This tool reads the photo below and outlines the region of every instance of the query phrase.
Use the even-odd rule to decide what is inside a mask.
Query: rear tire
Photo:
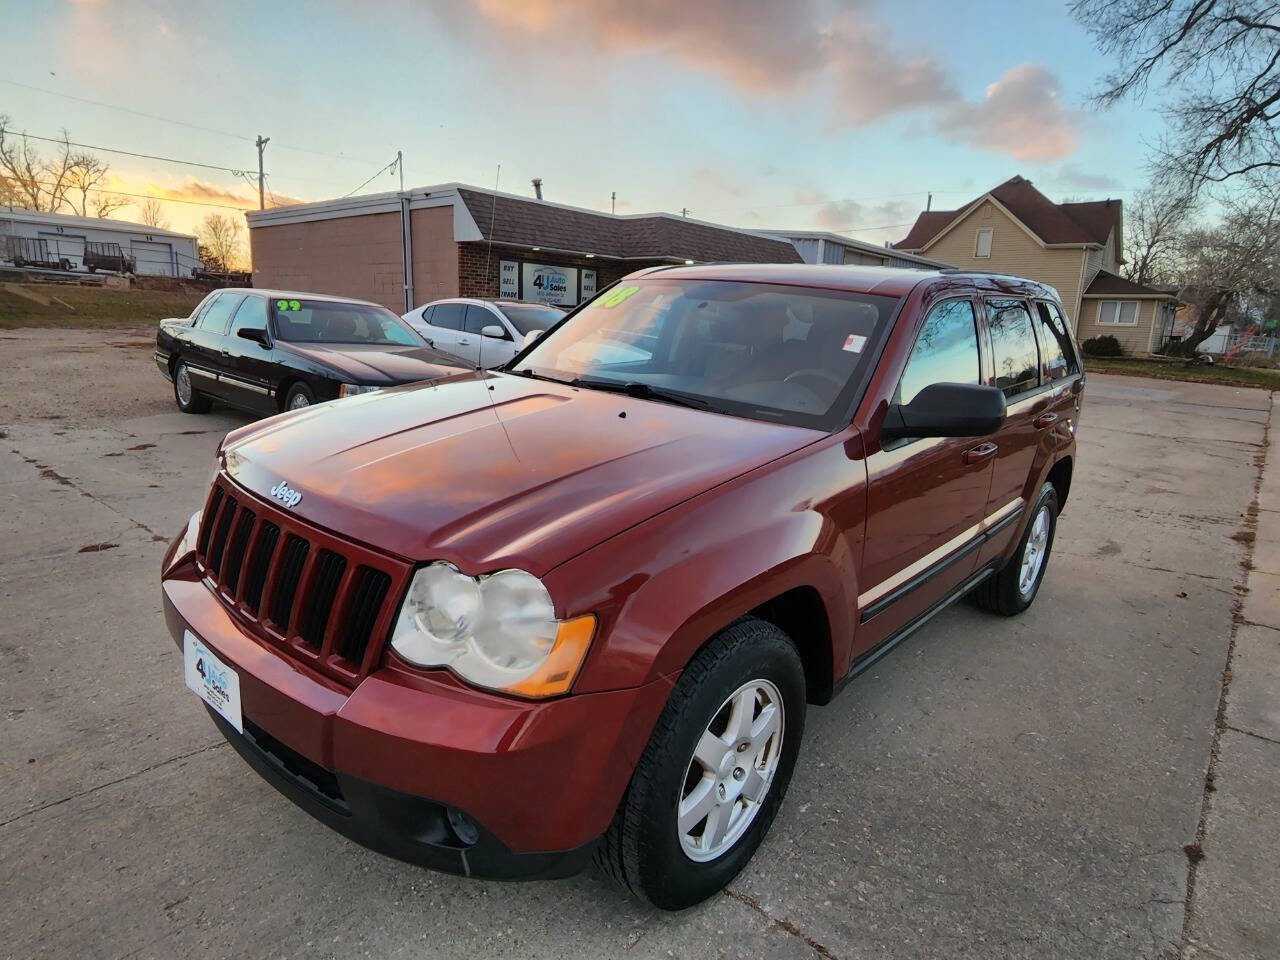
[[[1054,539],[1059,508],[1057,493],[1052,484],[1046,482],[1041,488],[1030,513],[1030,517],[1018,546],[1003,568],[980,583],[973,591],[973,598],[982,609],[1005,616],[1012,616],[1022,613],[1034,602],[1048,566]]]
[[[789,785],[803,733],[806,702],[805,676],[799,654],[787,635],[771,623],[747,617],[724,629],[693,658],[678,680],[639,761],[611,825],[595,854],[601,870],[636,897],[662,909],[681,910],[704,900],[724,888],[749,861],[771,825]]]
[[[182,412],[190,414],[205,414],[212,408],[212,402],[210,398],[194,389],[192,385],[189,370],[184,361],[179,361],[174,368],[173,375],[174,395],[176,404]]]

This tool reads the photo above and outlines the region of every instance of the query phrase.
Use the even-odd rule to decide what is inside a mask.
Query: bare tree
[[[203,220],[197,230],[197,235],[201,248],[201,256],[207,267],[225,273],[243,263],[241,243],[242,226],[230,216],[210,212]]]
[[[67,188],[63,202],[79,215],[105,218],[115,211],[131,205],[132,201],[124,196],[106,191],[100,186],[106,179],[110,169],[109,164],[92,154],[85,152],[78,152],[71,155],[71,162],[67,174]],[[92,191],[96,195],[92,200],[88,197]]]
[[[1216,227],[1187,230],[1179,245],[1184,266],[1184,297],[1192,308],[1192,327],[1190,333],[1170,351],[1189,356],[1224,322],[1231,318],[1244,304],[1280,294],[1280,190],[1272,183],[1256,183],[1245,197],[1225,201],[1226,213]]]
[[[1125,211],[1124,265],[1121,270],[1127,279],[1143,285],[1174,282],[1178,260],[1180,232],[1192,210],[1192,202],[1188,194],[1152,184],[1136,194]]]
[[[164,213],[163,207],[159,200],[150,198],[140,205],[140,219],[143,224],[158,229],[169,229],[170,224]]]
[[[1153,83],[1170,89],[1174,96],[1163,112],[1171,128],[1152,166],[1160,176],[1195,193],[1207,183],[1221,183],[1254,171],[1280,171],[1280,20],[1280,6],[1272,0],[1073,0],[1072,13],[1119,68],[1108,75],[1094,101],[1105,108],[1129,97],[1142,98]]]
[[[55,211],[64,204],[69,186],[68,176],[72,165],[72,154],[68,135],[65,130],[57,154],[51,159],[44,158],[26,135],[14,134],[9,116],[0,113],[0,173],[8,182],[8,189],[16,198],[15,204],[28,209],[45,212]]]

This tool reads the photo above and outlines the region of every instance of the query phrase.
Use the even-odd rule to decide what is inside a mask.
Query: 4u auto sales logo
[[[532,284],[542,295],[561,295],[566,293],[568,288],[568,280],[565,274],[550,268],[541,268],[536,271],[533,279]]]

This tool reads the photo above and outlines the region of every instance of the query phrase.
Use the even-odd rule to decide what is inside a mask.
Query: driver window
[[[980,383],[980,363],[975,312],[971,299],[951,299],[935,305],[928,313],[899,384],[897,402],[907,404],[926,386],[936,383]]]

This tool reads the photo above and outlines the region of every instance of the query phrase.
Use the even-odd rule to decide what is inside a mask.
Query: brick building
[[[352,296],[380,303],[399,313],[441,297],[464,296],[515,298],[572,305],[634,270],[654,265],[714,261],[789,263],[802,261],[794,245],[786,239],[666,214],[615,215],[455,184],[254,211],[247,215],[256,286]]]

